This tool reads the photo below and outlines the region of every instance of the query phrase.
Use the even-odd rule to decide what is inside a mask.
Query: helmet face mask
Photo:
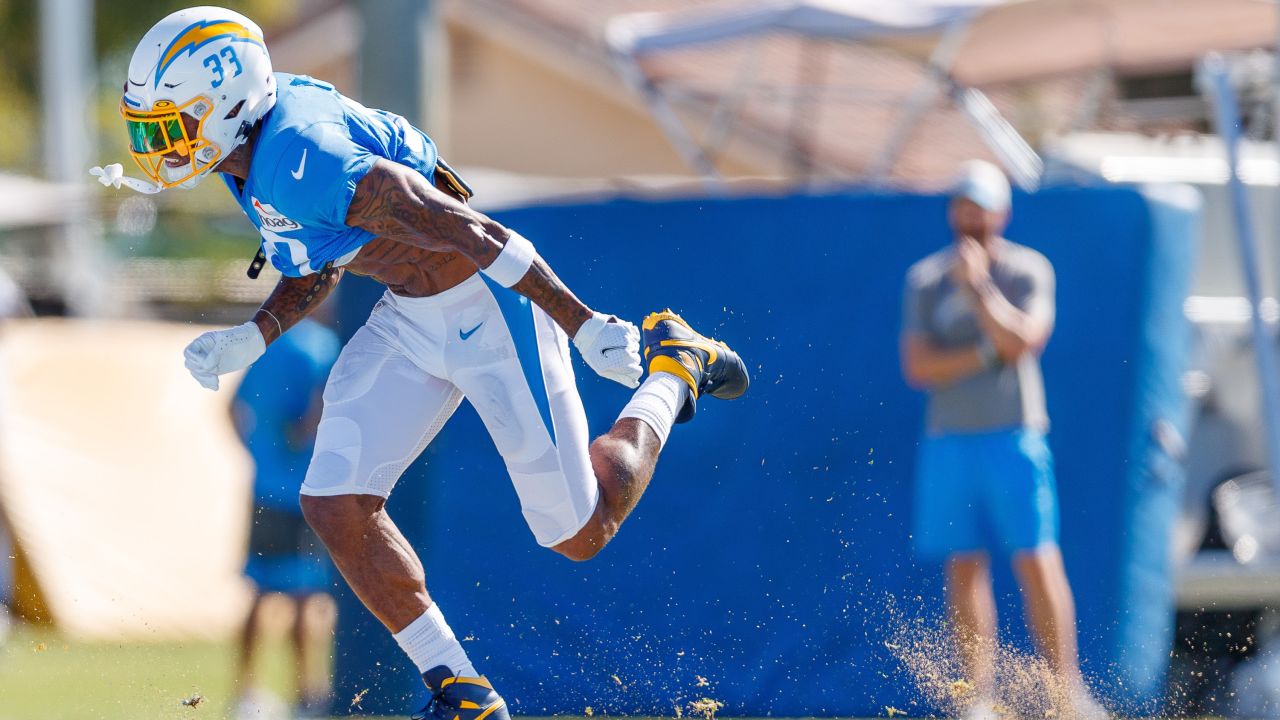
[[[221,151],[202,135],[204,124],[215,108],[208,98],[198,96],[179,108],[170,101],[158,101],[150,111],[135,110],[122,101],[120,110],[128,130],[130,142],[129,152],[139,167],[148,178],[163,187],[188,185],[215,167],[222,156]],[[184,116],[191,118],[196,127],[194,138],[189,134]],[[186,161],[181,164],[173,164],[169,161],[176,155]]]
[[[160,188],[190,187],[199,182],[247,138],[248,130],[274,106],[277,87],[260,28],[245,16],[219,7],[197,7],[175,12],[157,23],[142,39],[132,56],[120,108],[130,140],[129,152],[143,173]]]

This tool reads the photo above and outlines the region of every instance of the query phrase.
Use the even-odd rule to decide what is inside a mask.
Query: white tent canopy
[[[847,40],[937,33],[956,22],[971,17],[977,12],[1007,0],[830,0],[782,0],[746,6],[732,6],[675,13],[636,13],[617,17],[608,25],[606,39],[612,52],[632,56],[768,32],[790,32],[813,38]]]
[[[706,178],[718,180],[717,170],[662,93],[640,66],[640,59],[649,55],[770,33],[788,33],[809,39],[873,42],[891,42],[920,37],[930,49],[924,58],[930,73],[907,104],[899,131],[890,138],[873,174],[883,178],[903,141],[942,86],[965,113],[1016,182],[1027,189],[1037,186],[1043,166],[1039,157],[978,90],[953,86],[945,70],[964,28],[985,9],[1004,4],[1005,0],[778,0],[772,2],[743,4],[668,13],[638,13],[613,17],[606,29],[606,41],[615,64],[630,85],[645,97],[651,111],[680,153]]]
[[[759,2],[723,3],[667,13],[638,13],[613,17],[604,34],[613,60],[630,86],[644,97],[661,126],[688,162],[706,176],[716,178],[716,171],[656,79],[647,75],[640,63],[685,50],[770,34],[868,45],[917,63],[926,77],[898,109],[893,132],[868,171],[874,181],[886,177],[910,136],[939,95],[949,96],[1015,180],[1025,187],[1035,186],[1042,165],[1032,149],[975,86],[987,87],[1107,68],[1150,70],[1186,67],[1207,52],[1271,48],[1277,36],[1277,3],[1270,0],[915,0],[766,0]],[[726,97],[743,92],[750,82],[723,89]],[[738,107],[736,99],[723,104]]]

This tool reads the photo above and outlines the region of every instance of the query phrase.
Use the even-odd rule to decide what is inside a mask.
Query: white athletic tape
[[[530,241],[518,233],[512,231],[498,257],[486,268],[481,271],[488,277],[504,287],[511,287],[521,280],[525,275],[538,255],[536,249]]]

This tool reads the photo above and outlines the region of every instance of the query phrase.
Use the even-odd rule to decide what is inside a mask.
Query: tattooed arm
[[[460,253],[481,268],[489,268],[502,250],[511,232],[501,225],[438,189],[419,173],[405,166],[386,160],[378,160],[357,186],[346,220],[348,225],[360,227],[376,235],[432,251]],[[538,304],[571,338],[594,313],[570,291],[545,262],[538,257],[523,277],[511,288]]]
[[[324,300],[337,285],[343,273],[343,268],[330,268],[313,275],[298,278],[282,277],[273,291],[252,318],[268,345],[307,315]]]

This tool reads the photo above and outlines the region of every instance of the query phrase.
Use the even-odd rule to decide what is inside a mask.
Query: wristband
[[[505,287],[511,287],[522,279],[538,256],[536,249],[530,241],[518,233],[511,231],[503,248],[496,259],[488,267],[480,269],[482,273],[492,280]]]

